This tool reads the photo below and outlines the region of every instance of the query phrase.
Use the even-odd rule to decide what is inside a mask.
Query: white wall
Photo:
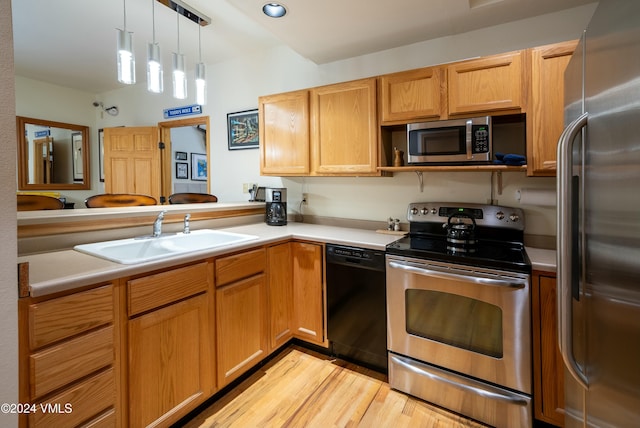
[[[17,271],[17,234],[15,193],[16,189],[16,128],[14,102],[15,96],[13,73],[13,44],[10,0],[0,0],[0,9],[4,11],[0,16],[0,52],[2,56],[0,63],[0,98],[4,104],[0,112],[0,180],[3,184],[0,188],[0,234],[2,238],[0,249],[0,310],[0,377],[2,381],[0,387],[0,403],[18,403],[18,380]],[[5,427],[17,426],[17,415],[0,412],[0,426]]]
[[[172,186],[171,193],[189,192],[204,193],[208,192],[206,181],[192,180],[193,174],[192,167],[191,154],[202,154],[206,153],[206,135],[192,126],[178,127],[171,129],[171,145],[172,153],[170,154],[172,162]],[[176,163],[187,164],[187,179],[176,178]],[[184,160],[176,160],[176,152],[186,153],[188,159]]]

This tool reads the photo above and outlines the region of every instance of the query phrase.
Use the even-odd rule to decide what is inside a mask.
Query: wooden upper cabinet
[[[474,113],[485,114],[498,111],[524,112],[525,92],[523,88],[525,66],[524,51],[513,52],[454,63],[447,66],[448,90],[448,115],[470,114]]]
[[[424,119],[439,119],[444,109],[442,105],[444,98],[445,73],[443,67],[430,67],[380,76],[381,125],[386,125],[409,122]]]
[[[259,97],[259,117],[260,149],[261,153],[260,171],[261,175],[308,175],[310,171],[309,132],[309,90],[302,90],[288,93]]]
[[[381,175],[376,169],[378,162],[378,129],[377,116],[376,77],[320,87],[311,89],[311,143],[312,175]]]
[[[528,175],[543,176],[556,176],[556,157],[557,143],[564,127],[564,73],[568,63],[577,45],[577,40],[538,47],[532,50],[531,97],[531,111],[527,118],[528,142],[527,152],[529,157],[527,165]]]

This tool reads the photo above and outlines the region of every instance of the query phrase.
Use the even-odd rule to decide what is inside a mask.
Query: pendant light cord
[[[180,54],[180,32],[179,28],[180,14],[178,10],[176,10],[177,22],[177,53]]]
[[[123,0],[123,11],[124,23],[124,27],[123,29],[125,33],[126,31],[126,0]]]
[[[155,5],[156,0],[151,0],[152,4],[152,34],[153,44],[157,43],[156,42],[155,22],[155,8],[154,3]]]
[[[201,49],[201,26],[198,22],[198,42],[199,58],[199,62],[202,62]]]

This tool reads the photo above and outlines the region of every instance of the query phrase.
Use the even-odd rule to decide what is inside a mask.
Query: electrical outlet
[[[248,193],[249,185],[249,183],[243,183],[243,193]]]
[[[302,203],[303,205],[307,205],[309,201],[308,198],[308,194],[306,193],[302,193]]]

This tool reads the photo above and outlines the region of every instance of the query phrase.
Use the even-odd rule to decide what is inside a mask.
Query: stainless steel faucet
[[[161,236],[162,232],[162,222],[164,218],[164,214],[168,211],[164,210],[158,214],[158,215],[153,225],[153,232],[152,237],[157,237]]]
[[[191,216],[188,212],[184,217],[184,221],[183,234],[189,234],[190,232],[190,218]]]

